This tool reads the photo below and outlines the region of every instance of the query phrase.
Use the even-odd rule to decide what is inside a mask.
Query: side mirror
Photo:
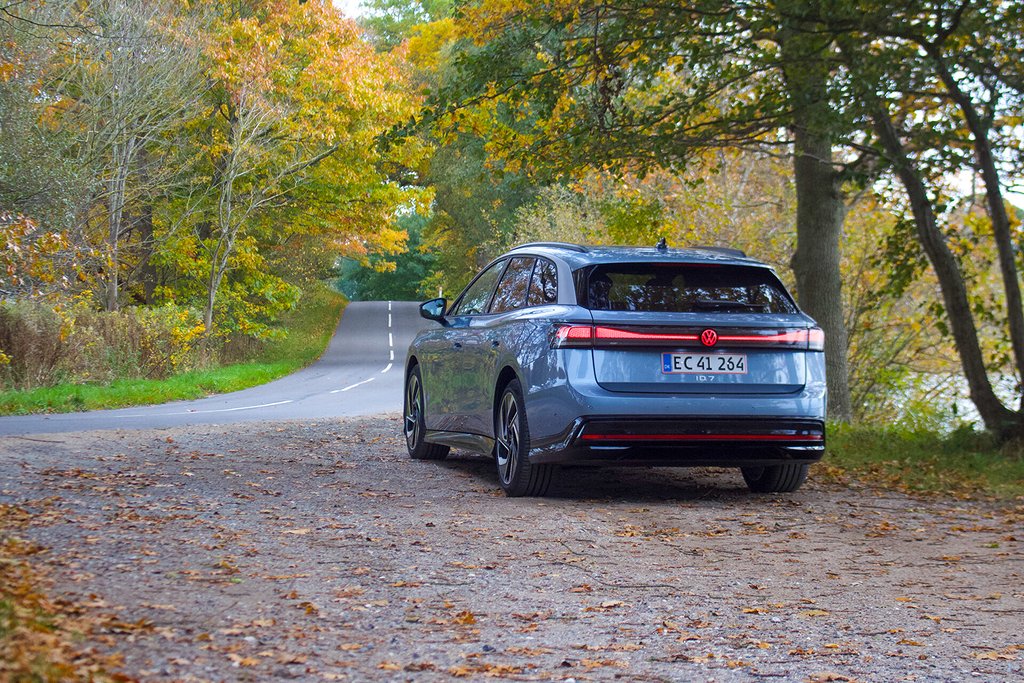
[[[445,298],[436,298],[421,304],[419,308],[420,314],[423,318],[441,323],[444,326],[447,322],[444,315],[447,306],[447,302]]]

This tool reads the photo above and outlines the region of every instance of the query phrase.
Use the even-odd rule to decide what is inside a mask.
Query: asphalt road
[[[431,324],[419,316],[417,302],[350,302],[324,355],[311,366],[276,381],[242,391],[190,401],[182,401],[152,406],[79,413],[0,417],[0,435],[18,435],[110,429],[151,429],[203,424],[225,424],[242,422],[374,415],[402,410],[402,369],[408,345],[419,329]]]

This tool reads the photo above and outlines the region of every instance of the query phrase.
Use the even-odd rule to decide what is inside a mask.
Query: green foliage
[[[350,300],[414,300],[430,296],[431,292],[424,290],[424,282],[434,266],[435,256],[423,248],[422,233],[429,220],[418,213],[399,217],[398,224],[409,234],[406,251],[389,259],[381,255],[371,256],[366,264],[347,258],[339,267],[337,286]]]
[[[363,7],[368,13],[360,22],[370,30],[378,47],[383,50],[393,49],[409,36],[414,27],[449,16],[453,5],[453,0],[369,0],[363,3]]]
[[[424,291],[436,291],[440,287],[451,296],[460,291],[483,266],[500,253],[496,239],[511,229],[517,209],[533,199],[538,187],[524,175],[495,167],[488,155],[482,138],[469,134],[458,136],[434,153],[426,178],[435,190],[434,214],[424,230],[424,247],[436,256],[434,272],[423,284]]]

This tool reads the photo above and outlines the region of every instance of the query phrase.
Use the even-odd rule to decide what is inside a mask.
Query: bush
[[[63,383],[108,383],[117,379],[132,378],[160,379],[199,367],[203,357],[200,346],[203,330],[201,318],[197,312],[172,304],[151,308],[131,308],[116,312],[97,312],[79,305],[57,310],[37,303],[17,302],[0,304],[0,381],[5,388],[29,389]]]
[[[0,304],[0,348],[5,362],[0,367],[0,380],[6,388],[31,388],[51,385],[58,381],[58,368],[63,357],[64,343],[62,339],[63,323],[60,316],[50,308],[25,302]]]

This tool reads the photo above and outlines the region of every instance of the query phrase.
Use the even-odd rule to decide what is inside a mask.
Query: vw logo
[[[718,339],[718,335],[716,331],[712,329],[706,329],[700,334],[700,339],[703,345],[709,347],[716,346]]]

